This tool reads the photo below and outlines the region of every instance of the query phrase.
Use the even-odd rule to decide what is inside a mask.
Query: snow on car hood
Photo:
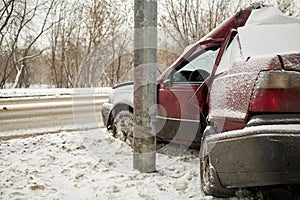
[[[126,104],[132,106],[133,106],[133,97],[134,87],[133,82],[129,82],[116,86],[118,87],[114,87],[113,91],[109,97],[109,102],[115,105],[120,103],[122,104]]]
[[[262,55],[271,54],[276,54],[274,55],[300,52],[300,18],[292,17],[283,15],[277,8],[273,7],[264,8],[252,11],[252,12],[244,27],[238,28],[238,31],[243,55],[246,57]]]

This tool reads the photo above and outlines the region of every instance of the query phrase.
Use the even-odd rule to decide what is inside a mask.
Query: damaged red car
[[[230,30],[221,46],[211,75],[198,90],[193,101],[203,101],[203,94],[207,92],[206,101],[207,107],[202,108],[202,113],[207,114],[207,126],[203,134],[200,154],[202,191],[206,194],[217,196],[232,196],[236,190],[243,188],[255,188],[268,186],[281,187],[288,193],[299,192],[300,176],[300,19],[283,15],[279,10],[273,7],[264,7],[252,11],[244,26]]]

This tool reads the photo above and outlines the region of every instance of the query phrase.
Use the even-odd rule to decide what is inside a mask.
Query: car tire
[[[200,186],[203,195],[209,195],[219,197],[230,197],[234,196],[236,190],[232,189],[229,189],[225,188],[220,184],[219,179],[213,166],[210,161],[208,146],[207,144],[205,134],[202,139],[200,150],[200,172],[201,188]]]
[[[133,131],[133,115],[130,111],[126,110],[124,110],[119,112],[118,112],[114,120],[113,132],[114,136],[115,137],[120,139],[123,141],[129,142],[130,144],[132,143]]]

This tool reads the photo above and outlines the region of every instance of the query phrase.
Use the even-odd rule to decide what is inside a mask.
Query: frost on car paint
[[[238,28],[238,34],[233,40],[224,52],[220,63],[216,71],[216,76],[223,73],[227,74],[214,80],[212,88],[210,102],[210,111],[209,118],[213,118],[217,116],[221,118],[233,118],[242,120],[246,119],[250,101],[252,88],[254,87],[256,81],[254,77],[257,77],[261,70],[267,70],[269,67],[273,69],[281,69],[281,64],[277,55],[284,54],[283,59],[288,69],[296,69],[300,64],[293,66],[292,62],[299,63],[299,55],[295,58],[287,54],[300,51],[300,20],[296,18],[285,16],[276,8],[263,8],[252,12],[245,26]],[[225,127],[219,127],[219,131]]]
[[[300,95],[300,66],[300,20],[292,17],[282,15],[277,9],[269,7],[255,10],[251,13],[246,25],[230,32],[222,46],[221,60],[216,71],[210,91],[209,101],[208,125],[203,134],[201,150],[206,146],[214,146],[207,154],[206,159],[202,159],[201,175],[205,174],[205,166],[212,165],[214,170],[213,175],[218,184],[211,184],[209,178],[205,179],[208,184],[203,187],[205,194],[209,195],[229,197],[233,195],[232,191],[248,188],[262,189],[266,186],[270,188],[279,188],[290,194],[300,195],[300,172],[299,167],[300,161],[299,157],[300,137],[300,107],[299,103]]]
[[[284,68],[288,70],[293,70],[300,71],[300,55],[298,54],[291,54],[287,55],[281,55],[283,64],[284,64]]]

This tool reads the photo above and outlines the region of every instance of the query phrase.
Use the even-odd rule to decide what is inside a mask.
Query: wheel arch
[[[237,188],[227,188],[222,185],[220,181],[220,179],[217,172],[211,162],[205,163],[208,162],[206,161],[211,159],[209,154],[213,146],[209,146],[207,142],[207,137],[208,137],[217,133],[217,131],[213,124],[210,123],[205,129],[203,134],[202,137],[199,157],[200,155],[200,177],[201,187],[200,185],[202,192],[206,195],[210,195],[220,197],[230,197],[234,196],[236,189]],[[207,180],[208,184],[205,184],[204,177],[205,175],[204,168],[207,163],[208,165],[209,175]]]
[[[114,119],[119,112],[124,110],[128,110],[129,112],[133,113],[134,110],[132,106],[124,103],[120,103],[115,105],[110,113],[108,123],[108,127],[109,129],[112,128],[113,123]]]

